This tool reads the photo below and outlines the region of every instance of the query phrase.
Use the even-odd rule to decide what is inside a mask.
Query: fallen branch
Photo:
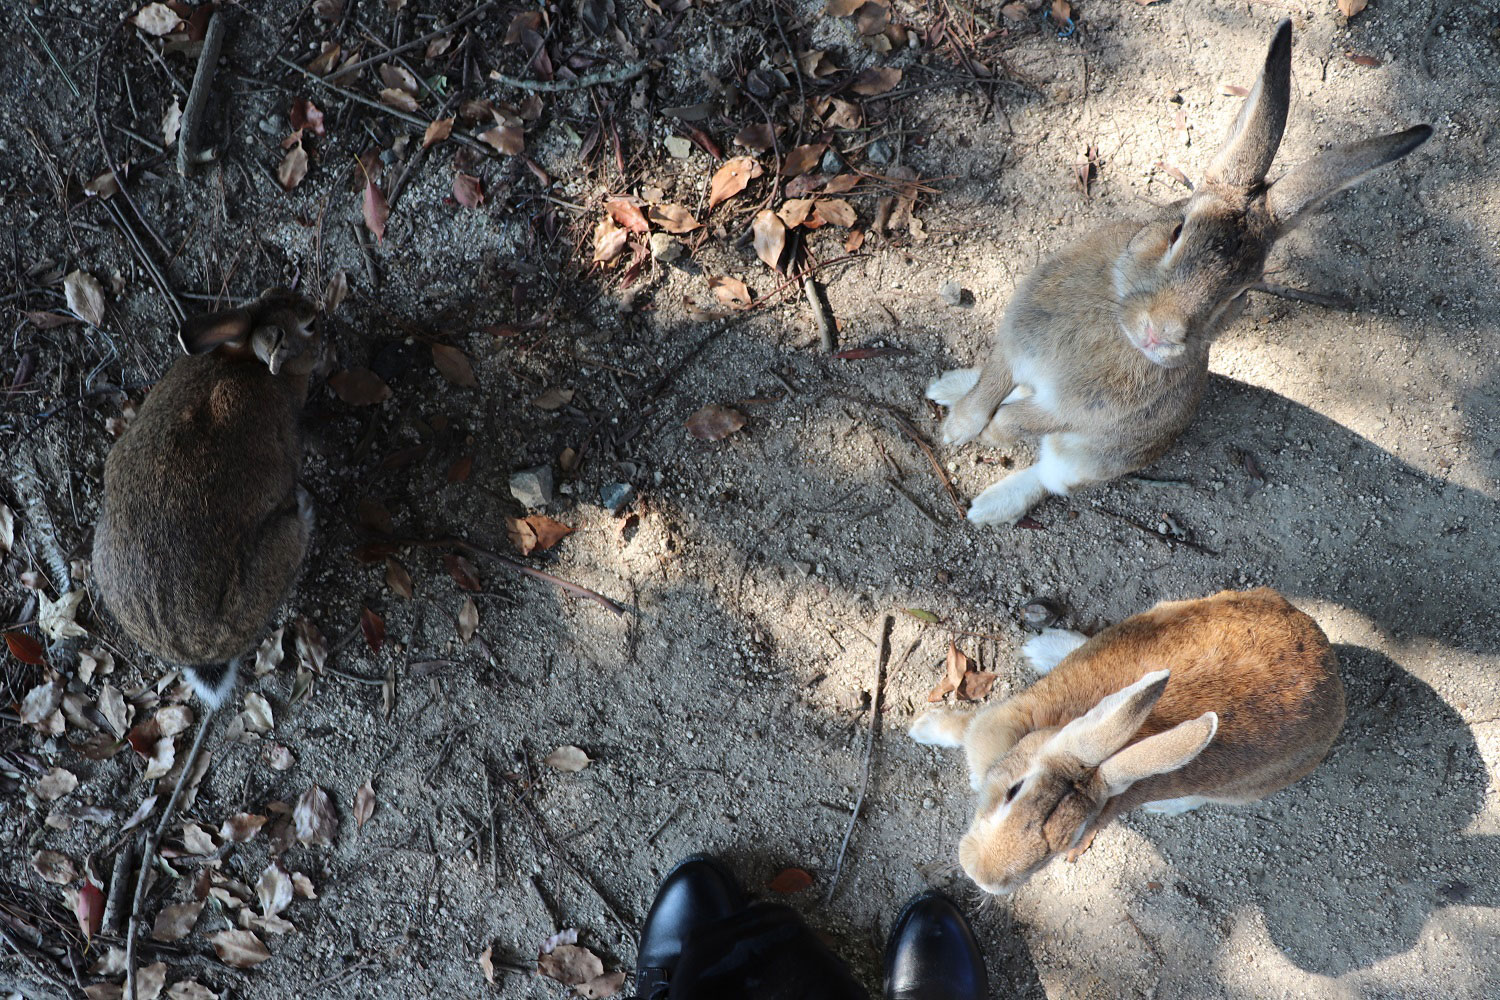
[[[833,353],[837,346],[837,326],[824,299],[824,293],[810,273],[802,276],[802,286],[816,322],[820,337],[820,346],[824,353]]]
[[[952,503],[961,520],[966,519],[966,511],[946,471],[937,458],[931,446],[906,416],[893,406],[872,400],[843,393],[835,393],[842,398],[883,411],[897,424],[898,428],[916,444],[926,457]]]
[[[497,0],[490,0],[475,7],[448,24],[389,49],[382,53],[336,69],[328,75],[329,79],[349,75],[369,66],[422,46],[433,39],[449,34],[459,27],[497,6]]]
[[[1249,286],[1248,291],[1259,292],[1290,300],[1317,305],[1328,308],[1352,311],[1355,304],[1350,300],[1341,296],[1329,295],[1297,289],[1278,284],[1262,282]]]
[[[640,75],[649,68],[649,61],[642,60],[624,66],[567,80],[540,81],[517,78],[493,71],[489,74],[489,78],[503,85],[531,92],[544,93],[557,93],[583,89],[599,85],[624,82]]]
[[[160,842],[170,824],[186,786],[190,781],[215,713],[214,706],[204,706],[204,713],[199,724],[199,729],[181,768],[180,775],[158,823],[147,839],[140,855],[137,880],[127,928],[126,945],[126,978],[124,996],[136,998],[136,961],[135,946],[140,930],[141,913]]]
[[[893,616],[886,613],[882,623],[877,651],[872,695],[870,723],[863,754],[859,788],[847,827],[838,852],[832,877],[823,901],[825,906],[831,902],[836,891],[848,846],[864,802],[870,779],[873,749],[879,734],[886,668],[890,653],[890,639],[894,622]]]
[[[192,84],[182,116],[178,138],[177,163],[179,174],[186,179],[195,167],[213,161],[217,155],[214,149],[199,150],[204,117],[226,30],[227,20],[223,14],[215,12],[210,15]]]
[[[518,572],[552,584],[570,595],[592,601],[617,615],[624,615],[629,609],[607,597],[588,588],[578,585],[495,552],[481,548],[461,539],[449,539],[447,544],[463,549],[473,554],[489,559]]]
[[[1212,556],[1218,556],[1218,552],[1200,543],[1184,538],[1179,538],[1169,534],[1164,534],[1141,522],[1123,513],[1102,507],[1095,507],[1096,511],[1120,520],[1137,528],[1149,536],[1164,544],[1185,546]]]

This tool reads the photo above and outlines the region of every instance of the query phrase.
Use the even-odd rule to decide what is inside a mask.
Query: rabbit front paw
[[[908,733],[914,741],[924,745],[951,748],[962,747],[963,738],[972,716],[968,713],[947,709],[933,709],[926,712],[914,722]]]
[[[982,491],[974,500],[968,511],[968,520],[977,525],[1014,525],[1047,495],[1047,490],[1041,483],[1034,466],[1010,475]]]
[[[927,398],[943,406],[951,407],[955,405],[974,388],[980,378],[980,369],[976,368],[949,370],[928,384],[925,394]]]

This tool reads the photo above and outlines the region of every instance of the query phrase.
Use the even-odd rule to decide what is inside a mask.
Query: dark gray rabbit
[[[214,709],[235,689],[239,659],[253,647],[294,582],[308,545],[313,518],[307,495],[297,484],[302,452],[300,417],[321,352],[315,305],[294,292],[272,288],[246,306],[187,319],[179,331],[188,356],[178,360],[152,390],[105,462],[103,500],[94,539],[93,574],[102,598],[124,630],[149,653],[182,666],[198,697]]]

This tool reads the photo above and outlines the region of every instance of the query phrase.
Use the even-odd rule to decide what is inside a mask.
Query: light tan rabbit
[[[1178,813],[1208,802],[1241,803],[1255,801],[1304,777],[1325,757],[1342,727],[1346,706],[1335,655],[1319,626],[1273,590],[1263,588],[1187,601],[1165,602],[1087,639],[1074,632],[1051,629],[1027,643],[1023,651],[1043,677],[1022,693],[975,714],[940,708],[923,714],[910,729],[912,737],[923,744],[964,748],[979,801],[971,827],[959,844],[959,861],[969,877],[988,893],[1010,894],[1054,856],[1067,851],[1073,861],[1115,817],[1140,805],[1155,812]]]
[[[1061,495],[1138,470],[1162,454],[1189,424],[1206,385],[1209,344],[1243,307],[1244,293],[1259,281],[1271,246],[1326,198],[1420,146],[1433,132],[1426,124],[1382,137],[1330,148],[1268,185],[1264,181],[1283,134],[1290,92],[1291,22],[1278,26],[1259,79],[1196,192],[1144,222],[1121,222],[1096,230],[1043,263],[1017,287],[984,367],[949,371],[928,385],[927,397],[952,408],[941,429],[944,443],[957,446],[979,437],[989,445],[1008,446],[1023,438],[1040,438],[1038,461],[990,486],[976,497],[967,515],[975,524],[1013,524],[1050,493]]]
[[[105,462],[103,498],[93,548],[93,575],[104,601],[123,628],[149,653],[182,666],[196,693],[212,710],[235,689],[238,659],[255,644],[294,581],[308,545],[313,517],[306,493],[296,484],[302,457],[300,419],[311,373],[320,360],[321,338],[314,328],[315,306],[285,289],[270,289],[247,306],[188,319],[179,334],[188,356],[178,360],[147,396],[138,413]]]

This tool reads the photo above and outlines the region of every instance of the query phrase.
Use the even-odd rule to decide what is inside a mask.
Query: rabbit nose
[[[1158,335],[1159,331],[1155,324],[1148,318],[1145,325],[1145,342],[1144,346],[1149,349],[1158,346],[1161,342]]]

